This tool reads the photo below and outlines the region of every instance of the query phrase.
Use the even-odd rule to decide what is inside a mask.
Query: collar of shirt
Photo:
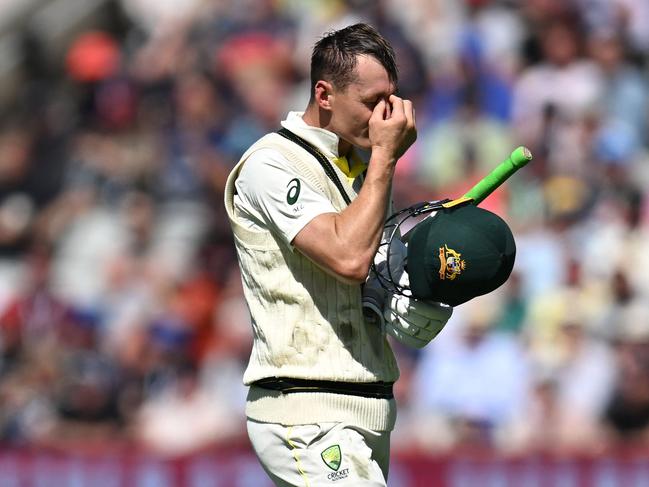
[[[351,182],[368,167],[361,160],[353,149],[350,158],[352,162],[351,169],[348,159],[344,156],[340,157],[338,152],[339,138],[336,134],[325,129],[308,125],[302,120],[303,112],[299,112],[293,111],[288,114],[286,120],[282,121],[281,125],[305,140],[314,146],[324,154],[328,159],[332,160]]]

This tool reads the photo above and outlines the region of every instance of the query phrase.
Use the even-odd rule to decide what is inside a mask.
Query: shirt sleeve
[[[337,212],[327,197],[291,166],[285,158],[273,149],[261,149],[250,156],[243,166],[235,183],[237,194],[235,202],[239,214],[242,218],[250,220],[253,226],[265,228],[277,235],[287,244],[291,246],[293,238],[314,218],[325,213]]]

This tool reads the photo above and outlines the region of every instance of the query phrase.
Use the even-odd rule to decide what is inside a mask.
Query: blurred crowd
[[[443,332],[426,348],[417,352],[395,344],[402,375],[397,387],[399,417],[393,439],[395,449],[446,452],[459,448],[486,447],[506,453],[546,452],[599,454],[622,445],[649,445],[649,36],[649,4],[644,0],[214,0],[112,0],[102,3],[102,15],[71,37],[61,57],[52,57],[36,31],[24,31],[19,89],[0,113],[0,444],[80,448],[132,443],[156,453],[178,455],[217,445],[245,443],[244,388],[241,381],[251,344],[250,325],[222,197],[225,178],[244,150],[262,134],[277,129],[288,110],[303,110],[309,97],[309,58],[312,45],[324,31],[360,21],[371,22],[394,44],[400,70],[400,94],[415,101],[419,139],[399,163],[393,195],[398,209],[422,200],[460,195],[520,144],[531,148],[535,160],[482,204],[507,220],[516,235],[518,254],[513,275],[499,291],[459,306]]]

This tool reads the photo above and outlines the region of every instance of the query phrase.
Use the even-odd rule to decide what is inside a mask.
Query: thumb
[[[380,121],[384,120],[385,117],[386,103],[384,99],[381,99],[375,106],[373,110],[372,116],[370,118],[371,121]]]

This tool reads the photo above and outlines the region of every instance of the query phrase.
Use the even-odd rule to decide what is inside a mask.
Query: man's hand
[[[396,162],[416,140],[417,135],[414,109],[410,100],[405,100],[392,94],[388,100],[381,100],[375,107],[369,122],[369,136],[372,147],[372,153],[383,152],[389,161]]]

